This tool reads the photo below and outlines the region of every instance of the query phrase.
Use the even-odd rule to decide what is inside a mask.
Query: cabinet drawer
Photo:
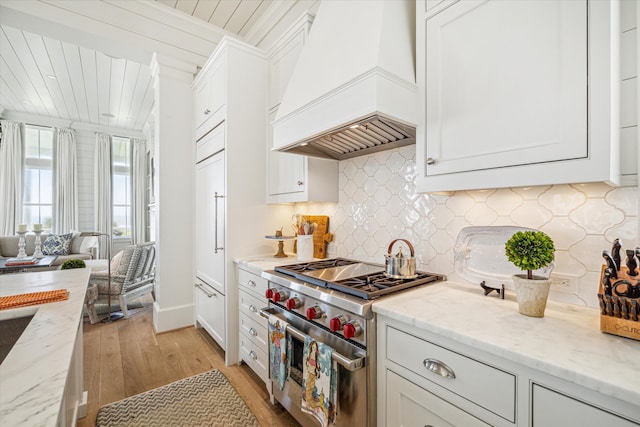
[[[251,368],[265,383],[269,383],[268,372],[268,353],[256,346],[254,342],[247,338],[244,334],[240,334],[240,358],[248,364]]]
[[[511,422],[515,422],[516,376],[449,350],[422,339],[398,330],[392,327],[387,327],[387,335],[386,358],[432,382],[498,415]],[[455,377],[448,378],[443,367],[449,368]]]
[[[225,128],[224,124],[217,127],[208,133],[201,139],[197,141],[196,148],[196,162],[199,162],[208,158],[224,149],[225,141]]]
[[[197,282],[195,286],[196,321],[207,331],[224,350],[226,350],[225,317],[225,296],[213,288],[202,282]]]
[[[259,298],[266,298],[265,293],[268,287],[268,283],[266,279],[242,269],[239,269],[239,282],[241,286],[245,288]]]
[[[267,322],[264,318],[262,323],[257,322],[256,319],[250,317],[244,313],[240,313],[240,332],[244,334],[255,343],[260,348],[267,352],[268,346]]]
[[[386,374],[387,395],[386,409],[386,426],[421,427],[428,425],[443,427],[467,426],[471,427],[488,425],[411,382],[387,369]]]
[[[265,319],[260,316],[259,311],[260,309],[267,306],[266,300],[262,300],[257,298],[251,294],[241,289],[239,293],[239,307],[240,313],[247,315],[250,318],[256,320],[256,322],[260,322]]]
[[[586,403],[536,384],[532,386],[532,427],[561,427],[573,425],[584,427],[598,427],[602,426],[613,427],[624,427],[639,426],[637,424]]]

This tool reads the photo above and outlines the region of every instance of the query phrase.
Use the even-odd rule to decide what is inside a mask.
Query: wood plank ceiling
[[[153,88],[149,64],[141,64],[130,59],[114,57],[105,53],[10,26],[4,22],[0,27],[0,115],[3,110],[102,126],[125,129],[142,130],[152,111],[154,100]],[[155,0],[160,4],[243,37],[268,9],[270,0]]]

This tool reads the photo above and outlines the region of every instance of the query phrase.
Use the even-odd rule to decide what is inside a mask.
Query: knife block
[[[606,300],[602,282],[606,265],[602,265],[598,293],[598,297],[600,304],[600,330],[603,332],[628,338],[640,341],[640,298],[626,298],[617,296],[613,291],[611,297],[611,304],[614,309],[613,314],[608,314]],[[627,279],[634,284],[640,280],[640,274],[636,276],[629,276],[627,266],[621,266],[618,272],[618,278],[611,281],[612,285],[619,280]],[[631,307],[633,303],[636,307],[636,315],[638,320],[633,320]],[[626,310],[623,309],[626,305]]]

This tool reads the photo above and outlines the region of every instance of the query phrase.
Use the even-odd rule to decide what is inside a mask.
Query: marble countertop
[[[271,270],[280,265],[296,264],[305,261],[298,261],[294,253],[285,258],[276,258],[272,255],[260,255],[234,258],[233,260],[236,264],[244,269],[253,273],[259,275],[266,270]]]
[[[69,300],[0,311],[0,319],[15,318],[35,314],[29,325],[0,366],[0,424],[9,426],[20,425],[56,426],[78,330],[81,321],[83,305],[89,276],[90,269],[76,269],[0,275],[0,295],[5,296],[30,292],[66,289],[70,291]]]
[[[516,300],[509,295],[503,300],[493,294],[486,297],[477,285],[446,281],[384,298],[373,305],[374,312],[507,359],[520,364],[636,405],[640,402],[640,341],[599,332],[599,313],[598,309],[548,301],[544,318],[532,318],[519,314]]]

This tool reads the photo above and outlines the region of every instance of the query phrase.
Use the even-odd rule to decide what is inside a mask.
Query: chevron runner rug
[[[180,380],[158,388],[129,397],[117,402],[103,406],[98,410],[96,427],[119,427],[164,426],[179,427],[183,426],[240,427],[260,427],[256,419],[237,392],[222,373],[215,369],[210,371]]]

